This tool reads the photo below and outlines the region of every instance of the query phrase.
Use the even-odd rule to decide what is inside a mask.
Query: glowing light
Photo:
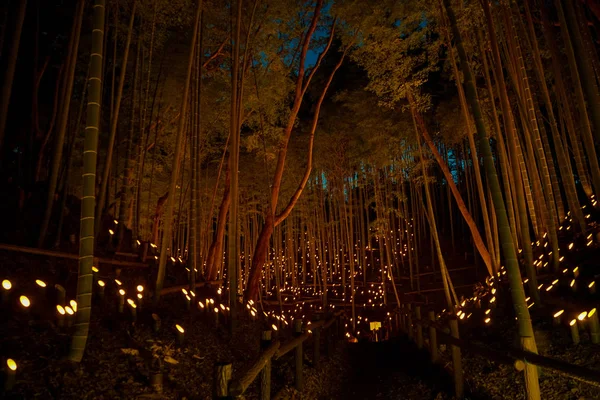
[[[45,282],[41,280],[39,280],[39,279],[35,281],[36,284],[41,287],[44,288],[47,286]]]
[[[575,279],[573,279],[570,284],[570,287],[574,287],[575,283]]]
[[[491,322],[491,318],[487,317],[489,318],[486,318],[484,322],[486,323],[484,324],[489,324]]]
[[[117,279],[115,279],[115,283],[119,286],[123,285],[122,284],[122,282]]]
[[[588,286],[590,288],[594,287],[595,283],[595,281],[591,282]]]
[[[120,295],[123,296],[125,295],[125,291],[122,289],[120,289],[119,292]]]
[[[204,309],[205,307],[202,301],[201,301],[199,302],[198,303],[198,304],[200,308]]]
[[[111,229],[109,229],[109,233],[110,235],[114,235],[114,231]]]
[[[94,266],[92,266],[92,270],[94,273],[98,273],[99,272],[98,268],[97,268]]]
[[[8,280],[3,280],[2,283],[2,287],[6,290],[10,290],[12,287],[12,285],[10,281]]]
[[[69,303],[70,304],[72,309],[76,312],[77,312],[77,302],[74,300],[70,300]]]
[[[70,315],[74,315],[74,313],[73,309],[69,306],[65,306],[65,311]]]
[[[16,362],[12,359],[8,358],[10,359],[7,359],[7,365],[10,370],[15,371],[16,371],[17,367],[17,366]]]
[[[272,324],[272,327],[274,331],[277,331],[278,329],[276,325],[274,324]]]
[[[589,311],[588,316],[588,318],[591,318],[596,312],[596,308],[593,308],[593,309]]]
[[[184,328],[178,324],[176,324],[176,328],[180,333],[184,333]]]
[[[97,280],[99,281],[97,282],[100,287],[104,287],[105,286],[105,282],[101,280]]]
[[[586,312],[588,311],[585,311],[581,313],[577,316],[577,318],[580,322],[581,321],[586,318],[588,313]]]
[[[137,287],[137,291],[139,292],[143,292],[144,288],[142,285],[138,285]]]
[[[553,317],[556,318],[557,318],[563,314],[564,313],[564,309],[560,310],[555,313],[554,313]]]
[[[570,321],[569,325],[572,326],[576,324],[576,319],[572,319],[574,320]]]
[[[65,310],[61,305],[57,305],[56,307],[59,314],[64,315],[65,315]]]
[[[24,296],[20,296],[20,303],[26,308],[28,308],[30,305],[31,304],[29,299],[27,298],[29,297],[22,295]]]

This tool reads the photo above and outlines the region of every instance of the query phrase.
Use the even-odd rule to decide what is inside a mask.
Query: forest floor
[[[258,355],[261,324],[251,321],[244,312],[237,334],[232,337],[222,322],[216,327],[214,316],[187,312],[181,292],[165,297],[161,307],[152,311],[161,316],[161,329],[154,333],[152,316],[147,306],[139,310],[136,323],[132,324],[127,304],[123,315],[117,312],[115,287],[107,287],[104,302],[94,304],[87,348],[82,363],[74,364],[64,360],[70,343],[69,331],[56,325],[56,301],[51,289],[54,283],[62,283],[67,289],[67,301],[73,298],[76,281],[76,261],[62,261],[6,252],[0,254],[1,279],[10,279],[13,287],[0,312],[0,355],[4,366],[7,356],[18,362],[16,383],[12,391],[4,393],[0,397],[12,399],[212,399],[214,365],[218,362],[233,362],[233,378],[246,371]],[[331,357],[324,357],[317,368],[311,368],[311,340],[305,346],[305,388],[301,394],[293,389],[293,356],[285,357],[273,363],[273,398],[278,392],[278,399],[336,400],[389,399],[439,400],[452,398],[452,384],[446,368],[451,365],[449,350],[441,346],[441,365],[432,366],[425,351],[416,349],[406,338],[401,336],[388,342],[339,343]],[[502,365],[462,352],[466,388],[470,399],[525,399],[523,376],[511,366]],[[532,309],[539,352],[544,355],[600,371],[600,345],[591,344],[587,332],[582,329],[580,345],[572,345],[567,327],[553,326],[549,317],[554,307]],[[496,349],[517,346],[510,296],[500,293],[493,325],[482,327],[474,318],[461,324],[461,338],[477,342],[493,344]],[[600,388],[545,369],[540,379],[543,400],[600,400]],[[121,278],[129,294],[140,283],[147,284],[148,278],[144,272],[124,269]],[[151,375],[159,370],[163,372],[163,393],[155,394],[151,384]],[[28,295],[33,304],[27,313],[17,304],[20,294]],[[175,324],[184,326],[186,333],[184,346],[178,345]],[[253,383],[245,399],[258,399],[258,388]],[[35,279],[42,279],[49,284],[45,294],[35,283]],[[596,306],[597,298],[580,298],[587,307]],[[570,291],[554,295],[569,302]],[[290,333],[283,330],[278,334],[284,342]],[[156,357],[163,360],[162,369],[156,369]],[[108,282],[113,280],[100,276]]]

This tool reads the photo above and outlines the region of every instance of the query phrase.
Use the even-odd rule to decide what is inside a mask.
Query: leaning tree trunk
[[[83,156],[83,192],[81,208],[81,214],[78,280],[76,301],[78,306],[70,350],[68,357],[71,361],[80,362],[83,356],[87,341],[91,314],[93,279],[92,271],[94,252],[94,223],[96,176],[96,167],[98,144],[98,134],[100,123],[100,113],[104,32],[105,6],[105,0],[95,0],[93,7],[93,25],[87,112]]]
[[[478,101],[477,94],[471,70],[468,64],[468,59],[457,24],[456,17],[450,4],[450,0],[442,0],[448,17],[461,63],[463,73],[466,96],[471,108],[479,137],[480,147],[484,160],[486,175],[492,196],[498,222],[498,227],[508,275],[513,303],[517,317],[519,332],[522,345],[525,350],[537,353],[534,333],[519,268],[516,251],[512,237],[500,184],[495,167],[490,144],[487,136],[482,112]],[[525,376],[529,399],[539,399],[540,395],[537,366],[527,363],[525,370]],[[489,7],[488,3],[484,2],[484,8]]]

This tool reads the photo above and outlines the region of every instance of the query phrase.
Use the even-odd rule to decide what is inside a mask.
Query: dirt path
[[[351,345],[348,349],[351,367],[342,392],[338,398],[343,399],[369,400],[374,399],[414,400],[445,399],[452,398],[446,394],[451,393],[452,385],[450,378],[440,367],[434,367],[428,362],[427,354],[419,350],[404,338],[398,338],[390,341],[378,343],[367,342]]]

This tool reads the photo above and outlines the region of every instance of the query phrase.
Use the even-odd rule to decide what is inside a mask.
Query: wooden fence
[[[461,350],[481,356],[491,361],[514,366],[517,371],[524,371],[526,364],[530,364],[545,368],[600,388],[600,372],[519,349],[495,350],[489,343],[476,343],[460,339],[458,320],[454,317],[448,321],[448,326],[445,326],[436,319],[436,315],[432,309],[427,309],[427,318],[423,314],[425,308],[420,305],[414,305],[409,303],[401,306],[396,317],[396,325],[421,349],[425,348],[424,331],[426,331],[428,338],[427,345],[432,363],[439,363],[439,343],[442,342],[451,346],[452,370],[455,388],[455,396],[460,399],[464,397],[464,381],[462,363]],[[540,398],[540,393],[531,393],[530,385],[524,385],[527,392],[527,398]]]
[[[267,400],[271,399],[271,365],[273,360],[278,360],[294,350],[295,366],[295,389],[301,391],[303,387],[303,343],[312,338],[313,342],[313,368],[319,365],[321,357],[321,344],[324,339],[327,354],[331,353],[335,341],[341,338],[343,330],[340,322],[344,311],[337,311],[327,320],[319,319],[320,315],[316,313],[316,319],[305,326],[306,331],[303,331],[303,323],[301,319],[294,321],[294,337],[284,343],[272,339],[272,330],[262,331],[261,342],[261,353],[251,367],[240,377],[232,380],[232,363],[220,363],[215,366],[215,383],[214,394],[216,399],[227,399],[236,398],[244,394],[248,388],[260,374],[260,400]]]

